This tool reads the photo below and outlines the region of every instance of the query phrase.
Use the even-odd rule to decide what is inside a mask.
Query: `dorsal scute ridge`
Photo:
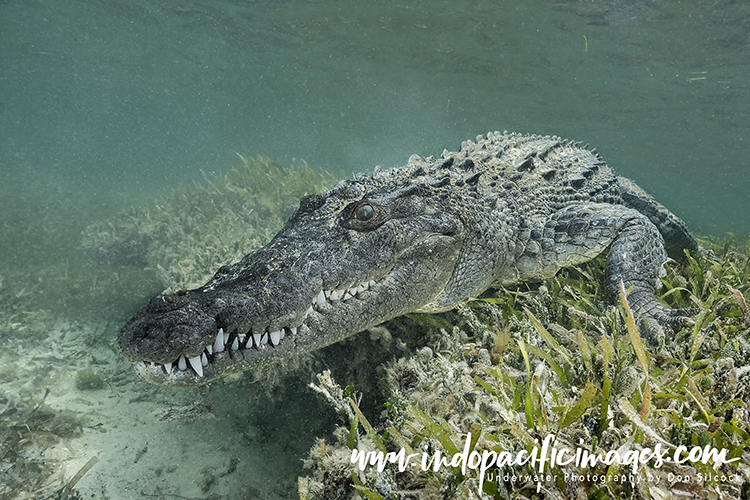
[[[477,135],[474,140],[463,140],[458,151],[443,150],[439,157],[429,156],[425,158],[415,154],[410,156],[405,166],[386,170],[377,166],[371,176],[357,174],[354,179],[366,186],[367,191],[373,189],[377,191],[389,185],[404,182],[420,182],[421,178],[430,185],[438,181],[442,185],[446,175],[452,177],[456,185],[478,185],[479,172],[488,172],[491,176],[509,179],[518,183],[518,175],[529,174],[544,181],[546,186],[559,183],[577,190],[587,185],[589,179],[599,179],[592,182],[593,189],[598,192],[602,187],[612,183],[592,174],[606,165],[596,149],[578,141],[573,141],[553,135],[489,131],[484,135]],[[560,196],[573,196],[571,193]],[[572,151],[579,148],[580,152]],[[583,160],[588,155],[589,160]]]

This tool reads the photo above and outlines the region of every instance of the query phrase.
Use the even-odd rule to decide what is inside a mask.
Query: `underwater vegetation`
[[[101,262],[142,266],[156,271],[169,292],[181,289],[195,288],[205,283],[220,266],[238,261],[248,253],[270,241],[305,195],[323,191],[332,185],[335,178],[329,174],[318,173],[302,161],[285,168],[267,158],[248,159],[240,155],[241,165],[233,167],[227,174],[204,174],[203,182],[185,188],[148,208],[134,207],[112,218],[89,226],[84,232],[82,245],[86,252]]]
[[[40,400],[32,398],[23,399],[5,395],[0,396],[0,468],[0,499],[7,500],[18,498],[33,498],[49,500],[70,500],[82,498],[73,488],[79,479],[96,463],[97,459],[93,458],[72,478],[66,482],[61,482],[64,471],[63,460],[50,457],[46,450],[59,442],[81,435],[87,419],[77,416],[73,411],[52,409],[44,403],[48,390]]]
[[[750,311],[750,263],[747,244],[734,238],[719,246],[702,240],[708,254],[691,256],[685,269],[671,263],[659,299],[672,307],[698,307],[695,325],[666,335],[652,344],[642,337],[626,301],[608,307],[599,283],[603,283],[603,259],[560,273],[556,278],[535,287],[492,292],[462,307],[460,327],[455,314],[411,317],[431,329],[428,345],[387,367],[387,400],[380,415],[368,420],[358,407],[361,398],[352,386],[342,389],[326,371],[312,387],[322,394],[342,420],[334,443],[318,441],[305,464],[313,473],[299,480],[299,499],[458,499],[483,498],[745,498],[750,479]],[[613,450],[624,458],[660,448],[672,456],[677,446],[685,446],[679,455],[684,463],[648,461],[637,466],[600,462],[587,467],[570,464],[547,466],[541,476],[537,463],[514,463],[520,452],[542,448],[546,437],[550,447],[605,455]],[[449,458],[464,452],[488,457],[505,452],[506,461],[486,469],[445,465],[436,469],[428,467],[437,452]],[[352,463],[352,451],[399,453],[417,456],[404,471],[389,461],[379,470],[376,460]],[[688,460],[688,451],[696,447],[725,450],[726,464]],[[420,463],[423,452],[427,454],[427,472]]]

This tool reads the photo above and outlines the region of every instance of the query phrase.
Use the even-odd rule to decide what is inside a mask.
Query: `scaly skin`
[[[695,252],[697,245],[684,223],[629,180],[615,176],[595,152],[558,138],[494,132],[463,143],[459,153],[444,152],[441,159],[411,157],[407,166],[341,181],[329,192],[303,198],[298,209],[271,242],[233,265],[223,266],[203,288],[157,296],[121,329],[118,339],[121,351],[144,380],[168,387],[195,387],[232,373],[274,363],[308,351],[318,349],[405,313],[446,311],[492,287],[552,277],[561,268],[589,261],[609,249],[606,267],[606,290],[614,302],[623,282],[633,311],[652,325],[683,321],[692,311],[667,309],[653,297],[666,257],[664,239],[674,259],[681,259],[683,247]]]

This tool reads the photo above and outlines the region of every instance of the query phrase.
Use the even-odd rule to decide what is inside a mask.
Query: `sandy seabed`
[[[59,322],[42,341],[32,341],[0,332],[0,446],[0,500],[47,497],[69,481],[93,456],[99,459],[73,487],[81,499],[127,499],[156,498],[287,499],[296,497],[297,476],[306,474],[301,463],[317,436],[322,437],[336,416],[322,405],[301,379],[276,389],[272,396],[247,378],[230,384],[219,382],[211,391],[214,417],[189,420],[162,420],[165,413],[198,401],[197,390],[170,390],[142,382],[116,349],[112,338],[92,343],[97,334],[94,327]]]

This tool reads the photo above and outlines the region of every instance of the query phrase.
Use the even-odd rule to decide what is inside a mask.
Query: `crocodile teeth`
[[[375,280],[369,280],[358,285],[349,287],[344,287],[339,289],[325,290],[321,290],[312,300],[312,306],[317,307],[322,306],[326,301],[333,302],[350,300],[358,294],[368,289],[372,286],[376,284]],[[312,307],[306,311],[305,316],[306,317],[313,311]]]
[[[270,333],[270,337],[271,341],[274,346],[278,345],[281,339],[282,332],[280,331],[275,331]]]
[[[168,375],[171,374],[172,368],[172,363],[167,363],[163,365]]]
[[[225,348],[225,344],[224,333],[223,328],[221,328],[218,333],[215,341],[212,347],[213,352],[218,353],[223,352]]]
[[[187,369],[187,365],[185,356],[181,354],[178,360],[178,366],[179,370],[184,371]]]
[[[188,363],[199,376],[203,377],[203,368],[211,363],[212,356],[228,350],[237,351],[241,349],[260,348],[270,343],[276,347],[284,338],[286,334],[297,335],[299,327],[283,327],[276,331],[254,334],[238,331],[236,335],[231,335],[221,327],[213,343],[206,346],[202,354],[193,358],[186,358],[183,354],[177,361],[177,366],[182,372],[187,369]],[[316,308],[328,302],[348,301],[360,293],[368,289],[376,283],[373,279],[354,286],[328,290],[320,290],[311,301],[310,305],[304,314],[305,318],[314,312]],[[168,375],[172,372],[173,363],[163,365]],[[231,346],[228,342],[232,336]]]
[[[188,358],[188,363],[189,361],[190,365],[201,378],[203,375],[203,367],[201,361],[201,356],[196,356],[192,358]]]

